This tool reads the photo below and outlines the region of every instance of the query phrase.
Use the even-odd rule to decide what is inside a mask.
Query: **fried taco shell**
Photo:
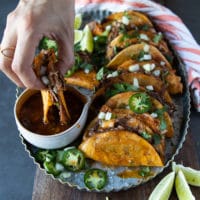
[[[96,78],[96,72],[94,71],[92,71],[88,73],[86,73],[82,70],[79,70],[77,71],[72,75],[70,77],[66,77],[65,80],[67,84],[73,85],[85,88],[91,90],[92,90],[97,87],[98,87],[99,83],[99,82]]]
[[[149,27],[153,27],[153,25],[152,23],[145,14],[138,12],[130,10],[122,12],[116,12],[106,17],[103,21],[103,25],[106,26],[113,23],[113,21],[117,21],[128,25],[129,26],[133,27],[136,26],[148,25]],[[127,18],[127,23],[124,23],[124,18]]]
[[[163,166],[163,163],[160,157],[152,145],[145,140],[141,137],[134,133],[126,131],[109,131],[100,134],[96,134],[81,143],[79,147],[80,150],[83,151],[86,156],[87,157],[100,162],[107,165],[116,166]]]
[[[122,33],[115,38],[108,44],[107,48],[106,57],[110,60],[115,56],[116,52],[118,53],[122,50],[131,45],[139,43],[145,42],[152,45],[156,47],[163,53],[169,55],[170,53],[170,51],[166,43],[162,38],[162,35],[151,31],[136,30],[132,30],[124,33]],[[154,40],[159,37],[161,39]]]
[[[139,57],[141,53],[141,52],[150,55],[149,61],[150,60],[154,60],[158,62],[158,63],[163,62],[165,63],[166,68],[171,69],[173,69],[172,68],[170,64],[167,60],[157,48],[151,45],[148,45],[148,49],[149,48],[147,52],[145,52],[145,45],[147,45],[142,43],[140,44],[135,44],[128,47],[118,53],[107,65],[108,68],[115,69],[120,65],[126,61],[130,59],[141,61],[143,60],[140,58]]]
[[[106,105],[112,109],[117,108],[127,108],[127,107],[129,104],[129,99],[132,95],[138,93],[136,92],[125,92],[116,95],[112,97],[107,101],[105,105]],[[163,112],[163,115],[162,120],[164,120],[166,124],[166,126],[163,131],[161,127],[160,129],[167,137],[171,137],[174,135],[174,131],[171,118],[167,112]],[[163,109],[163,105],[157,100],[156,99],[151,97],[152,107],[151,113],[152,112],[157,112],[157,110],[161,110]],[[143,117],[143,120],[145,121],[148,120],[144,118],[146,118],[147,114],[151,114],[149,113],[142,113],[144,114],[139,114],[140,117]],[[161,119],[159,119],[159,128],[161,125]],[[154,126],[149,126],[152,128],[155,126],[153,125]]]

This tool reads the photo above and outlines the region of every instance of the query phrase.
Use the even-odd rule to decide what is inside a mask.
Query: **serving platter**
[[[173,98],[176,110],[174,114],[174,119],[173,123],[175,131],[174,137],[170,139],[167,139],[166,150],[166,161],[164,167],[157,168],[155,167],[152,169],[153,175],[146,178],[120,178],[118,175],[119,173],[128,168],[123,167],[119,167],[115,168],[104,166],[96,162],[92,163],[92,167],[97,167],[107,171],[108,177],[108,182],[106,186],[100,192],[107,192],[125,190],[130,188],[135,187],[152,179],[163,171],[174,159],[174,158],[179,152],[182,146],[186,136],[189,121],[190,109],[190,100],[189,89],[187,85],[187,78],[186,74],[185,67],[179,59],[177,55],[175,60],[177,73],[182,78],[182,82],[184,87],[183,95],[178,95]],[[68,172],[68,177],[60,179],[50,175],[54,179],[59,180],[62,184],[67,184],[72,187],[75,187],[81,190],[88,190],[84,184],[83,178],[84,174],[84,170],[79,172]],[[83,25],[93,20],[101,20],[106,16],[110,14],[110,12],[106,10],[101,11],[85,12],[83,14]],[[37,166],[47,174],[43,167],[38,163],[34,157],[35,153],[38,149],[29,143],[21,136],[22,142],[24,145],[27,152]],[[73,144],[71,145],[76,145],[79,143],[79,139]],[[176,55],[176,52],[173,53]]]

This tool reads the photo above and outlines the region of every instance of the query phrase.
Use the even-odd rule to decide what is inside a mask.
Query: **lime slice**
[[[81,50],[84,51],[86,50],[87,51],[90,53],[92,53],[94,48],[93,38],[92,33],[88,25],[87,24],[83,30],[83,35],[82,39],[80,43]]]
[[[186,167],[180,164],[176,164],[174,161],[172,164],[172,170],[176,172],[178,172],[178,170],[181,170],[183,173],[185,177],[187,182],[188,182],[188,184],[195,186],[200,186],[200,170],[196,170],[189,167]]]
[[[75,44],[81,41],[81,40],[83,36],[83,31],[79,30],[74,30],[74,44]]]
[[[160,181],[151,194],[148,200],[168,200],[172,190],[174,182],[175,174],[175,172],[171,172],[167,175]]]
[[[180,169],[177,173],[175,181],[175,186],[177,195],[179,200],[195,200],[195,198],[192,193],[188,184],[182,171]]]
[[[76,14],[74,21],[74,29],[79,29],[82,23],[82,15],[80,14]]]

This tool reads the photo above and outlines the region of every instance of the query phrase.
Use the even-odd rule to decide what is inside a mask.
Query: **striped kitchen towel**
[[[196,109],[200,112],[200,51],[200,47],[197,43],[188,29],[184,24],[180,18],[169,9],[154,2],[147,0],[109,0],[76,0],[76,11],[79,12],[101,10],[109,10],[115,12],[124,11],[122,10],[132,9],[146,13],[153,18],[155,23],[157,24],[161,31],[165,32],[166,37],[170,42],[173,47],[185,65],[188,73],[188,82],[190,89],[193,102]]]

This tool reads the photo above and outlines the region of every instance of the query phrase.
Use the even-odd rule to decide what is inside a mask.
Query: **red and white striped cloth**
[[[197,43],[193,37],[191,33],[179,17],[167,8],[156,3],[148,0],[88,0],[76,0],[76,11],[79,12],[101,10],[109,10],[114,12],[121,11],[129,9],[133,9],[139,11],[145,12],[146,13],[153,18],[155,23],[157,24],[161,31],[165,33],[166,37],[170,42],[185,65],[188,73],[188,83],[191,90],[191,94],[195,108],[200,112],[200,47]]]

